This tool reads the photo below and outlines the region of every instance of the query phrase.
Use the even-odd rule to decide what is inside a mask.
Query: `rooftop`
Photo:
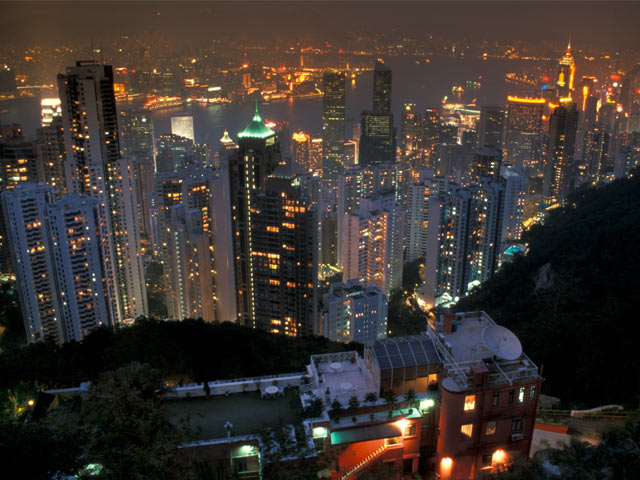
[[[267,427],[275,427],[281,424],[297,424],[301,422],[299,411],[301,407],[298,393],[292,390],[287,390],[284,396],[276,398],[262,399],[259,392],[247,392],[225,395],[176,400],[168,400],[164,404],[171,414],[173,423],[177,423],[181,420],[189,419],[189,425],[196,430],[193,440],[208,440],[227,437],[227,432],[224,427],[225,423],[229,421],[233,425],[231,436],[241,436],[253,434],[258,430]]]
[[[416,336],[396,337],[392,337],[382,340],[378,340],[373,346],[373,350],[379,366],[381,370],[431,364],[440,364],[442,361],[433,342],[429,337],[422,335],[414,335]]]
[[[260,115],[258,109],[256,102],[256,111],[252,120],[247,126],[244,130],[238,133],[238,138],[250,138],[265,139],[275,135],[274,131],[267,127],[264,121]]]

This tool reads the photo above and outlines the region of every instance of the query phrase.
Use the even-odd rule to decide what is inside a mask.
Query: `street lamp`
[[[231,453],[231,444],[230,440],[231,436],[231,429],[233,428],[233,424],[229,421],[227,421],[224,425],[224,427],[227,432],[228,443],[229,449],[229,454],[231,473],[233,470],[233,465]]]

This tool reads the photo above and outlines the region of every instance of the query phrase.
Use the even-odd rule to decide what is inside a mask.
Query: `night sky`
[[[577,44],[601,46],[605,48],[640,48],[640,34],[637,24],[640,14],[639,2],[428,2],[200,2],[87,2],[0,2],[3,24],[0,34],[0,40],[20,46],[43,42],[70,43],[92,38],[95,42],[138,31],[159,32],[178,43],[209,39],[232,34],[245,41],[285,40],[309,35],[330,39],[346,31],[376,33],[403,32],[416,34],[428,32],[454,38],[509,40],[543,40],[563,41],[569,37]]]

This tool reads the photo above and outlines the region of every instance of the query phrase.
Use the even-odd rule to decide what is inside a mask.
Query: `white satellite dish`
[[[508,329],[501,326],[495,325],[487,327],[483,330],[482,337],[487,348],[496,356],[505,360],[515,360],[521,356],[522,352],[522,346],[516,335]]]

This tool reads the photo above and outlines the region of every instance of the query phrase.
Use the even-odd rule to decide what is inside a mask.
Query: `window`
[[[235,458],[233,459],[234,467],[235,472],[239,473],[242,472],[246,472],[248,469],[247,460],[248,459],[240,457],[242,458]]]
[[[473,429],[473,424],[466,424],[461,426],[461,433],[465,436],[470,438],[472,437]]]
[[[491,467],[492,465],[492,454],[482,455],[482,468]]]
[[[521,419],[513,419],[512,421],[512,425],[511,429],[513,433],[514,432],[522,431],[523,425],[523,420]]]
[[[535,397],[535,393],[536,387],[535,385],[531,385],[529,391],[529,400],[532,401],[533,401]]]
[[[487,435],[492,435],[496,433],[496,421],[489,421],[486,426],[485,433]]]
[[[523,403],[524,402],[525,392],[525,387],[520,387],[518,395],[518,401],[519,403]]]
[[[410,423],[405,427],[404,434],[405,437],[415,436],[416,434],[416,423]]]
[[[499,404],[499,392],[494,392],[493,397],[493,407],[497,407]]]
[[[470,411],[475,409],[475,402],[476,398],[475,395],[469,395],[465,397],[464,407],[464,411]]]
[[[514,400],[514,390],[510,390],[509,393],[508,400],[508,404],[513,404]]]

